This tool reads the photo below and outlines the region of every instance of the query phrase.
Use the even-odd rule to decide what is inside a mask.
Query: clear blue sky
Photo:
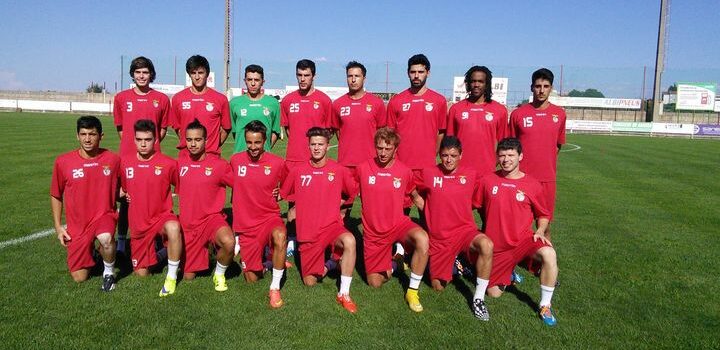
[[[368,64],[373,90],[385,89],[385,62],[389,62],[391,91],[408,86],[403,75],[407,58],[414,53],[426,53],[433,65],[429,85],[440,90],[451,88],[452,76],[461,74],[472,64],[488,65],[498,76],[510,76],[510,90],[527,91],[530,72],[544,65],[557,72],[563,64],[565,89],[597,87],[614,97],[640,97],[643,67],[647,66],[647,97],[652,85],[660,0],[598,1],[373,1],[243,1],[235,0],[233,66],[254,62],[270,67],[266,87],[281,87],[293,83],[293,63],[300,58],[311,58],[319,62],[318,84],[343,85],[343,65],[352,58]],[[208,56],[220,79],[224,24],[224,1],[2,1],[3,18],[0,24],[0,89],[83,91],[90,81],[105,82],[110,91],[125,73],[124,84],[130,83],[124,66],[121,71],[120,55],[145,55],[157,62],[160,83],[173,83],[173,59],[178,56],[178,71],[182,70],[186,57],[196,53]],[[674,0],[670,7],[669,43],[664,87],[677,80],[719,82],[720,78],[720,0]],[[236,68],[231,85],[238,86]]]

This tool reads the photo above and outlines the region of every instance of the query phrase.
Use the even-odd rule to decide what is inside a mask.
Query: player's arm
[[[53,196],[50,196],[51,200],[51,204],[52,216],[55,230],[57,234],[58,239],[63,246],[67,246],[67,241],[71,241],[71,238],[64,227],[61,225],[62,209],[63,203],[61,198],[57,198]]]
[[[119,139],[122,139],[122,135],[123,131],[122,129],[122,125],[120,125],[116,126],[116,128],[118,133]]]
[[[549,239],[546,238],[545,233],[548,227],[549,223],[549,219],[546,217],[540,217],[537,221],[537,228],[533,236],[533,241],[537,241],[539,239],[544,243],[549,245],[552,246],[552,244]]]
[[[423,197],[418,193],[417,188],[410,193],[410,196],[414,205],[421,211],[425,209],[424,208],[425,202]]]
[[[159,140],[162,141],[165,137],[167,133],[167,127],[164,127],[160,129],[160,131]]]
[[[219,146],[222,146],[226,141],[233,126],[231,120],[229,103],[226,97],[222,96],[221,112],[220,135]]]
[[[229,135],[229,130],[221,127],[220,130],[220,138],[219,145],[222,146],[228,137]]]

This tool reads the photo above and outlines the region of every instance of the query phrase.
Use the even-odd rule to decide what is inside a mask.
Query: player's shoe
[[[353,314],[357,312],[357,306],[348,294],[344,294],[340,295],[337,295],[336,300],[338,304],[339,304],[346,310]]]
[[[101,291],[105,292],[109,292],[115,289],[116,285],[116,283],[114,275],[105,275],[101,286]]]
[[[173,278],[166,277],[162,288],[158,295],[161,297],[165,297],[169,295],[174,294],[176,287],[176,283],[177,283],[176,279],[171,279]]]
[[[472,310],[475,317],[481,320],[485,321],[489,321],[490,318],[488,309],[484,301],[479,299],[475,299],[472,304]]]
[[[554,326],[558,323],[557,322],[555,315],[551,307],[551,305],[547,305],[545,306],[541,306],[539,312],[539,316],[544,323],[548,326]]]
[[[275,309],[278,308],[282,307],[284,305],[284,301],[282,300],[280,291],[276,289],[270,289],[269,292],[270,307]]]
[[[219,292],[223,292],[227,290],[228,288],[226,281],[225,275],[213,274],[213,278],[214,286],[215,290]]]
[[[518,271],[513,270],[511,276],[511,283],[514,284],[520,284],[524,282],[524,277],[520,274],[516,272]]]
[[[405,299],[410,309],[415,312],[421,312],[423,311],[423,307],[420,302],[418,292],[418,290],[414,289],[408,289],[405,295]]]

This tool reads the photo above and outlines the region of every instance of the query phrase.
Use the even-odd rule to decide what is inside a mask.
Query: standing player
[[[280,216],[280,210],[274,193],[285,174],[284,160],[280,157],[265,151],[267,129],[261,121],[255,120],[246,124],[244,129],[246,152],[234,154],[230,161],[233,174],[232,179],[233,195],[232,199],[233,213],[233,229],[239,236],[239,244],[242,255],[242,263],[245,280],[249,282],[255,282],[262,276],[263,270],[262,260],[264,249],[269,244],[272,248],[272,257],[273,267],[269,295],[271,308],[280,308],[283,304],[280,292],[280,285],[285,267],[287,241],[285,225]]]
[[[451,106],[448,114],[447,129],[447,134],[457,136],[463,147],[463,165],[475,168],[480,175],[496,171],[496,160],[495,149],[497,142],[505,136],[508,122],[507,115],[507,109],[501,104],[491,99],[492,95],[492,73],[486,66],[473,66],[465,73],[465,86],[469,96],[465,99]]]
[[[330,130],[313,126],[306,134],[309,140],[309,147],[311,151],[310,160],[293,167],[283,182],[280,192],[283,197],[294,196],[297,212],[297,239],[299,243],[300,271],[305,285],[312,286],[326,274],[324,259],[326,249],[331,248],[334,255],[341,254],[340,271],[340,289],[335,300],[351,313],[357,312],[357,306],[350,297],[349,293],[356,256],[356,242],[354,236],[343,226],[339,211],[342,194],[354,195],[354,182],[347,169],[326,156],[332,134]]]
[[[426,81],[430,73],[430,62],[424,54],[418,54],[411,57],[408,61],[408,75],[410,82],[410,87],[392,98],[387,107],[387,125],[395,129],[404,141],[397,150],[398,159],[412,169],[418,175],[423,168],[434,166],[439,143],[446,129],[447,115],[447,103],[445,97],[426,86]],[[408,208],[411,202],[407,200],[405,204]]]
[[[206,153],[221,155],[221,147],[227,138],[232,126],[230,116],[228,100],[224,95],[207,86],[210,69],[208,60],[204,56],[196,55],[190,57],[186,63],[186,71],[191,80],[191,86],[175,94],[172,99],[171,119],[173,128],[175,129],[179,139],[178,148],[182,157],[187,156],[185,127],[196,118],[207,130]]]
[[[265,95],[263,90],[264,78],[264,71],[262,67],[258,65],[252,64],[245,67],[245,82],[247,94],[233,98],[230,102],[230,110],[233,128],[233,133],[236,141],[233,153],[241,152],[245,150],[244,144],[245,126],[252,121],[257,120],[261,122],[265,127],[267,131],[265,138],[266,142],[264,146],[265,150],[269,151],[274,145],[281,133],[280,128],[280,116],[278,100],[274,97]]]
[[[299,89],[285,96],[281,103],[281,124],[285,130],[288,140],[286,155],[286,161],[290,168],[300,163],[306,163],[310,156],[310,152],[307,146],[305,135],[311,127],[328,127],[332,112],[332,103],[330,98],[323,92],[315,89],[314,82],[316,71],[315,63],[307,59],[302,59],[296,63],[296,76]]]
[[[400,141],[400,136],[391,128],[380,128],[374,136],[377,157],[368,160],[358,166],[356,175],[362,200],[362,221],[363,227],[365,267],[369,286],[377,288],[388,281],[392,273],[391,263],[392,247],[395,242],[402,242],[414,249],[411,264],[410,284],[405,296],[411,311],[420,312],[424,309],[419,300],[418,291],[428,260],[428,234],[403,213],[404,200],[415,190],[412,171],[400,161],[394,158]]]
[[[543,193],[541,198],[542,204],[549,212],[549,220],[552,221],[555,204],[556,192],[556,180],[557,158],[561,147],[565,142],[565,135],[566,115],[562,108],[549,102],[549,97],[553,88],[554,75],[550,70],[542,68],[532,73],[531,89],[533,96],[533,101],[516,109],[511,113],[510,124],[510,134],[521,142],[525,151],[523,161],[523,170],[541,182]],[[546,232],[546,237],[550,240],[550,233],[549,228]]]
[[[509,285],[511,272],[516,264],[528,258],[536,259],[542,262],[540,277],[541,299],[539,303],[539,316],[546,325],[554,326],[557,322],[551,306],[551,301],[558,273],[556,253],[545,234],[549,221],[550,214],[543,205],[543,190],[541,184],[530,175],[521,171],[520,164],[523,159],[523,148],[517,139],[509,138],[499,141],[497,148],[498,163],[501,169],[482,178],[478,194],[478,200],[484,212],[486,220],[483,225],[483,232],[493,241],[493,254],[488,293],[491,297],[499,297],[502,293],[500,286]],[[537,220],[537,229],[532,231],[533,220]]]
[[[67,250],[67,264],[72,278],[77,282],[86,281],[89,276],[89,269],[95,265],[92,254],[96,238],[100,245],[100,253],[104,264],[102,291],[109,292],[115,288],[114,266],[115,260],[115,243],[114,236],[117,217],[115,210],[116,195],[118,187],[119,157],[106,149],[100,148],[100,142],[103,136],[102,125],[99,119],[93,116],[82,116],[77,121],[76,129],[79,149],[58,156],[55,161],[50,189],[52,216],[58,240]],[[60,223],[64,204],[67,228]]]
[[[155,80],[156,74],[154,66],[150,59],[140,56],[131,61],[129,73],[135,84],[133,88],[122,91],[115,96],[113,106],[113,112],[114,120],[120,139],[119,154],[121,158],[137,156],[134,140],[134,125],[137,120],[146,119],[153,121],[157,128],[155,132],[156,137],[154,147],[156,152],[160,152],[160,142],[164,139],[169,123],[170,101],[166,95],[150,88],[150,84]],[[118,236],[117,243],[119,251],[125,252],[128,223],[128,205],[124,198],[120,199],[120,212],[118,224]],[[124,130],[129,131],[124,134]]]
[[[208,244],[214,244],[216,251],[216,265],[213,276],[213,280],[216,291],[222,292],[227,290],[225,275],[226,270],[233,258],[235,242],[233,232],[222,213],[226,196],[225,186],[231,185],[228,180],[231,176],[231,170],[229,164],[217,155],[207,152],[205,148],[207,130],[197,119],[183,128],[189,157],[182,157],[178,159],[179,178],[178,185],[180,220],[184,236],[184,249],[186,258],[184,270],[184,279],[189,280],[194,279],[196,272],[208,269]]]
[[[477,206],[478,184],[477,171],[472,167],[459,165],[464,152],[460,140],[453,136],[445,136],[441,142],[439,154],[441,162],[437,166],[424,169],[418,187],[425,200],[420,198],[419,208],[424,210],[430,234],[430,273],[432,286],[437,291],[443,290],[452,277],[453,261],[458,254],[463,254],[467,260],[475,263],[476,289],[471,306],[475,317],[488,322],[489,315],[484,299],[491,272],[493,247],[492,241],[484,234],[478,231],[472,211],[473,206]]]
[[[173,212],[173,204],[171,186],[177,186],[178,177],[176,161],[168,156],[155,151],[156,137],[156,126],[152,120],[140,119],[134,125],[136,156],[123,157],[121,163],[121,183],[129,203],[129,219],[131,234],[131,261],[136,274],[140,276],[149,276],[149,268],[158,263],[155,253],[155,238],[161,236],[168,241],[168,271],[163,287],[159,294],[162,298],[175,292],[178,269],[182,252],[182,236],[177,216]]]
[[[386,115],[384,103],[380,98],[364,90],[364,82],[367,70],[363,64],[351,60],[346,67],[346,75],[349,92],[333,102],[333,112],[331,122],[332,127],[337,130],[338,146],[338,162],[349,169],[354,177],[356,167],[375,156],[375,147],[373,140],[376,130],[386,125]],[[354,198],[347,201],[352,205]]]

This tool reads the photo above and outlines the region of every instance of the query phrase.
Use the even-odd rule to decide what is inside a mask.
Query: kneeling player
[[[541,298],[539,305],[539,316],[548,326],[554,326],[557,321],[551,307],[551,300],[558,273],[556,253],[550,242],[545,236],[545,231],[548,225],[549,212],[541,205],[542,187],[538,181],[520,170],[519,164],[523,157],[521,144],[516,138],[506,138],[498,143],[496,154],[501,169],[482,178],[479,190],[479,202],[485,213],[484,232],[493,242],[494,248],[488,295],[498,298],[502,293],[501,286],[509,285],[511,272],[516,264],[528,258],[533,258],[543,262],[540,276]],[[532,226],[535,219],[537,220],[537,228],[533,233]]]
[[[280,210],[274,193],[285,174],[284,160],[280,157],[265,151],[267,130],[262,122],[256,120],[248,123],[244,129],[244,137],[247,148],[246,152],[237,153],[231,158],[233,195],[232,199],[233,213],[233,229],[239,236],[239,243],[245,280],[249,282],[256,282],[263,274],[262,258],[265,246],[271,245],[273,268],[269,294],[271,308],[279,308],[284,304],[280,294],[280,285],[285,266],[287,241],[285,225],[280,216]]]
[[[72,278],[77,282],[88,280],[90,268],[94,266],[93,253],[95,239],[99,241],[104,266],[102,290],[108,292],[115,288],[114,266],[116,246],[114,236],[117,219],[115,208],[120,158],[106,149],[100,148],[100,144],[103,134],[101,121],[93,116],[82,116],[77,121],[77,138],[80,145],[79,149],[58,156],[54,165],[50,191],[52,215],[57,236],[61,244],[67,248],[67,264]],[[67,229],[61,223],[63,204],[65,205]]]
[[[135,274],[146,277],[149,273],[149,267],[156,265],[155,239],[159,236],[167,239],[168,269],[166,279],[159,295],[165,297],[175,292],[178,269],[182,252],[182,238],[178,218],[173,212],[173,206],[171,186],[177,186],[178,177],[176,160],[155,150],[157,134],[155,123],[147,119],[140,119],[134,125],[134,141],[136,148],[136,154],[124,156],[121,163],[122,174],[121,179],[122,187],[127,196],[129,204],[129,223],[131,234],[131,259]]]
[[[334,255],[342,254],[340,265],[340,288],[336,301],[351,313],[357,312],[357,306],[350,297],[349,293],[356,256],[356,244],[354,236],[344,227],[340,215],[340,207],[342,200],[342,194],[351,195],[355,194],[354,182],[347,169],[327,157],[327,151],[332,133],[327,129],[312,127],[306,134],[309,139],[311,157],[310,161],[298,164],[292,168],[281,186],[281,197],[294,196],[296,205],[297,239],[299,243],[300,271],[305,285],[312,286],[327,273],[324,264],[325,250],[331,247]]]
[[[441,141],[439,153],[441,163],[435,167],[424,169],[418,186],[424,200],[420,199],[418,207],[424,210],[430,234],[430,273],[432,285],[435,290],[442,290],[452,278],[452,267],[456,256],[463,253],[469,262],[475,262],[476,283],[477,284],[472,303],[472,309],[475,316],[482,320],[489,321],[489,314],[484,299],[489,280],[491,270],[493,246],[492,241],[477,229],[472,211],[473,204],[477,204],[478,178],[477,172],[471,167],[459,166],[462,155],[462,147],[460,142],[455,136],[446,136]]]
[[[357,179],[362,200],[362,219],[364,235],[364,257],[368,284],[376,288],[388,281],[392,273],[391,264],[392,247],[395,242],[401,242],[414,249],[411,264],[410,284],[405,297],[411,310],[421,312],[423,308],[419,300],[418,291],[428,260],[428,234],[403,213],[403,202],[415,189],[412,170],[394,158],[401,138],[392,128],[381,128],[374,134],[376,157],[361,164],[357,169]]]
[[[216,291],[222,292],[227,290],[225,275],[226,269],[232,261],[235,242],[233,232],[222,213],[226,197],[225,187],[230,185],[228,180],[231,176],[231,170],[229,164],[217,155],[205,151],[207,129],[196,119],[186,126],[185,139],[189,156],[179,158],[178,162],[179,176],[178,186],[180,217],[184,238],[184,247],[186,259],[184,269],[184,279],[190,280],[194,279],[196,272],[208,269],[208,245],[212,243],[216,249],[216,265],[213,277],[214,286]]]

